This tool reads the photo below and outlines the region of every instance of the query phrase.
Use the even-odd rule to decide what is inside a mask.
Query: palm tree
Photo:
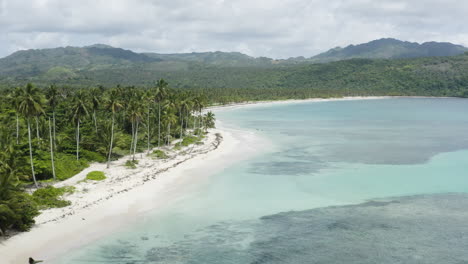
[[[98,133],[98,128],[97,123],[96,112],[99,108],[101,101],[100,96],[99,96],[101,93],[101,89],[99,88],[92,88],[90,91],[92,107],[93,114],[92,115],[95,128],[96,134]]]
[[[73,99],[73,102],[71,107],[72,115],[72,120],[76,126],[76,147],[77,145],[76,152],[77,160],[79,160],[79,154],[80,132],[80,125],[83,118],[89,115],[87,103],[86,105],[86,94],[81,90],[79,90],[75,95]]]
[[[205,100],[204,96],[200,95],[194,99],[194,108],[197,113],[198,111],[198,121],[199,125],[198,126],[200,129],[201,131],[202,123],[202,111],[205,106]]]
[[[215,126],[215,116],[213,112],[209,111],[205,116],[204,118],[205,120],[205,131],[209,128],[214,128]]]
[[[56,124],[55,111],[57,106],[59,102],[60,95],[58,90],[56,86],[54,85],[50,85],[46,92],[46,99],[48,100],[48,104],[52,110],[52,119],[53,139],[53,145],[55,149],[56,147]]]
[[[117,89],[111,89],[106,100],[106,108],[112,112],[112,113],[111,136],[108,157],[107,168],[111,167],[110,166],[110,162],[112,153],[114,136],[114,132],[115,116],[116,112],[120,110],[122,108],[122,104],[119,101],[119,93]]]
[[[43,113],[43,99],[41,94],[38,88],[34,87],[31,83],[28,83],[23,92],[19,101],[19,105],[18,109],[25,118],[27,122],[28,130],[28,140],[29,144],[30,160],[33,181],[37,189],[38,186],[35,175],[33,159],[31,139],[31,118],[37,116],[41,113]]]
[[[163,107],[164,113],[163,118],[165,122],[164,122],[167,128],[168,133],[167,138],[167,144],[171,143],[170,142],[169,140],[170,136],[170,128],[172,124],[176,124],[177,122],[177,117],[174,113],[174,111],[177,111],[177,104],[176,104],[174,96],[170,96],[172,97],[168,99],[163,102]]]
[[[19,144],[19,107],[21,100],[23,91],[24,90],[19,87],[16,87],[10,96],[12,99],[12,103],[15,109],[16,119],[16,144]]]
[[[165,80],[161,79],[157,81],[157,82],[154,94],[155,103],[159,104],[158,105],[158,147],[160,146],[161,134],[161,105],[163,101],[167,96],[168,93],[167,88],[168,84]]]
[[[150,150],[150,142],[151,138],[150,133],[150,120],[151,108],[151,104],[152,96],[151,91],[148,90],[144,95],[144,98],[147,104],[147,119],[146,123],[147,129],[147,154],[149,154]]]
[[[186,112],[188,116],[191,106],[190,98],[189,97],[185,97],[184,99],[184,95],[183,95],[178,103],[179,107],[179,115],[181,123],[180,139],[182,139],[184,134],[184,115]],[[188,127],[188,118],[186,121],[186,127]]]
[[[56,180],[55,166],[54,161],[54,154],[53,149],[54,151],[54,145],[53,141],[51,125],[51,120],[49,116],[49,130],[50,144],[51,162],[53,177],[53,179]]]
[[[132,125],[132,141],[130,150],[133,155],[132,160],[135,160],[135,154],[137,145],[139,124],[141,120],[143,115],[142,112],[142,107],[140,97],[137,95],[135,98],[130,101],[129,106],[127,111],[129,116],[128,115],[130,121]]]
[[[170,145],[171,133],[170,134],[171,129],[171,125],[176,124],[177,122],[177,116],[171,111],[167,111],[163,116],[163,120],[167,127],[167,137],[166,135],[167,141],[166,145]]]
[[[0,201],[5,201],[10,191],[15,190],[19,183],[18,174],[18,166],[17,162],[19,161],[18,156],[20,154],[15,146],[11,142],[11,135],[9,130],[6,126],[2,126],[0,130]],[[0,230],[0,235],[3,231],[5,230]]]

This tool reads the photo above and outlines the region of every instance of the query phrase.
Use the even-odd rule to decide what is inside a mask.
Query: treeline
[[[21,84],[27,80],[34,80],[41,84],[46,84],[52,81],[72,87],[94,86],[99,84],[109,87],[119,84],[136,84],[145,87],[151,87],[154,77],[163,78],[169,81],[173,87],[179,90],[202,92],[207,95],[208,103],[222,103],[257,100],[298,99],[314,97],[324,97],[386,95],[454,96],[466,96],[468,89],[468,53],[459,56],[404,59],[354,59],[322,64],[278,65],[274,67],[219,67],[197,63],[190,64],[184,68],[170,66],[171,64],[155,66],[151,64],[135,64],[130,66],[113,69],[90,69],[74,71],[72,76],[64,78],[48,79],[43,75],[32,76],[24,79],[9,79],[4,85],[17,83]]]
[[[87,167],[89,162],[106,162],[109,167],[111,161],[126,155],[132,155],[131,162],[135,162],[135,153],[144,151],[149,153],[152,148],[171,144],[172,140],[202,137],[207,128],[214,127],[214,115],[210,112],[203,114],[203,110],[207,104],[207,97],[199,93],[170,89],[167,82],[161,79],[152,87],[145,88],[117,86],[112,88],[97,87],[88,89],[52,86],[39,88],[30,83],[23,87],[0,90],[0,235],[5,233],[7,229],[26,230],[33,224],[44,197],[55,195],[63,191],[50,188],[43,188],[31,195],[27,192],[49,185],[49,182],[67,179]]]

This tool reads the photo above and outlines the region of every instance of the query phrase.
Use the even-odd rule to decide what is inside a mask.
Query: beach
[[[72,202],[72,206],[45,210],[36,219],[36,225],[28,232],[20,233],[0,243],[1,263],[24,264],[30,256],[36,259],[51,261],[61,256],[70,250],[77,248],[114,231],[137,220],[147,212],[168,206],[179,198],[183,197],[185,189],[199,182],[205,180],[211,175],[241,160],[249,158],[261,149],[260,144],[267,144],[257,137],[254,132],[250,132],[224,128],[218,123],[218,129],[211,129],[203,141],[203,145],[192,145],[177,152],[168,154],[175,156],[166,160],[152,159],[144,153],[138,154],[139,163],[136,169],[127,168],[123,165],[130,157],[125,157],[113,162],[110,168],[106,170],[106,164],[94,164],[68,180],[56,184],[57,187],[66,186],[76,186],[76,192],[64,198]],[[108,178],[100,182],[83,181],[87,173],[96,170],[103,171]]]
[[[177,151],[165,149],[171,158],[165,160],[152,158],[143,153],[136,154],[139,163],[136,169],[125,168],[124,163],[131,157],[125,157],[113,162],[110,168],[106,169],[106,164],[96,163],[68,180],[57,183],[55,187],[76,186],[76,192],[64,198],[72,202],[72,206],[45,210],[36,219],[36,225],[28,232],[21,233],[0,242],[1,263],[25,263],[28,257],[50,261],[59,258],[69,251],[80,247],[109,234],[124,226],[130,225],[149,212],[168,207],[174,202],[183,197],[186,189],[202,181],[208,181],[210,176],[225,169],[237,162],[247,159],[268,148],[269,142],[252,131],[240,130],[227,126],[218,120],[215,129],[211,129],[200,145],[192,145]],[[250,106],[265,106],[276,104],[354,100],[394,98],[395,97],[345,97],[343,98],[272,101],[209,107],[207,111],[218,111]],[[105,172],[107,179],[100,182],[84,181],[87,173],[95,170]]]

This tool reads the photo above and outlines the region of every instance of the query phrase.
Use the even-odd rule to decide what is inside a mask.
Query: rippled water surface
[[[421,98],[343,101],[256,106],[216,112],[217,117],[226,125],[255,131],[272,142],[272,150],[247,161],[236,164],[195,187],[185,197],[161,212],[155,212],[146,216],[137,224],[70,253],[56,263],[191,263],[195,264],[246,263],[468,263],[468,185],[468,99],[427,99]]]

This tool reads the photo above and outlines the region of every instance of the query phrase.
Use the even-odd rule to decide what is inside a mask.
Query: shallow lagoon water
[[[401,98],[394,99],[343,101],[263,105],[215,112],[224,125],[253,130],[272,141],[272,149],[252,159],[236,164],[190,190],[185,197],[164,210],[144,216],[138,223],[72,252],[56,263],[203,263],[458,263],[467,261],[468,228],[464,209],[468,204],[468,178],[466,174],[468,163],[468,100],[454,99]]]

